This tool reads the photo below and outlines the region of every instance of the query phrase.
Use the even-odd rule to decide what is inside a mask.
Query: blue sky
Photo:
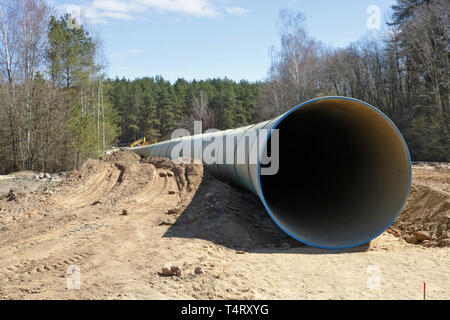
[[[369,32],[366,23],[369,16],[367,9],[371,4],[379,7],[383,22],[390,14],[390,7],[395,1],[389,0],[217,0],[50,0],[61,13],[67,11],[81,15],[81,21],[86,21],[95,29],[99,30],[105,43],[105,51],[109,64],[107,72],[110,77],[122,76],[132,79],[138,77],[160,75],[173,82],[180,76],[188,80],[227,77],[235,80],[246,79],[251,81],[264,80],[270,65],[269,48],[279,42],[277,23],[278,12],[282,9],[304,12],[308,31],[312,36],[330,46],[341,47],[359,39]]]

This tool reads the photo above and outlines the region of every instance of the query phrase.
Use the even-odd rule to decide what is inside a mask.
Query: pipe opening
[[[410,184],[411,166],[407,148],[398,130],[376,109],[358,101],[332,98],[315,100],[295,109],[282,119],[276,128],[279,132],[280,152],[280,165],[278,173],[273,175],[260,176],[262,194],[266,205],[275,221],[288,233],[298,240],[314,246],[329,248],[345,248],[360,245],[369,241],[385,230],[396,219],[408,195]],[[270,140],[266,146],[270,149]]]

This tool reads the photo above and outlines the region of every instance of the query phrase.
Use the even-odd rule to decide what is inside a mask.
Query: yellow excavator
[[[131,144],[130,148],[132,148],[140,146],[145,146],[151,144],[157,143],[159,141],[156,139],[151,140],[153,141],[147,141],[147,140],[146,136],[135,141]]]

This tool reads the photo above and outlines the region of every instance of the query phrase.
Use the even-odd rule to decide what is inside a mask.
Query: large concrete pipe
[[[382,233],[396,220],[406,202],[411,182],[411,162],[407,146],[400,132],[388,117],[371,105],[355,99],[342,97],[324,97],[308,101],[295,107],[277,118],[251,126],[184,137],[133,149],[137,153],[143,156],[149,156],[174,158],[174,151],[181,146],[192,147],[192,151],[179,153],[180,156],[201,159],[213,175],[238,185],[256,194],[261,200],[275,223],[290,236],[309,245],[322,248],[337,249],[354,247],[368,242]],[[234,160],[234,164],[225,164],[206,162],[194,147],[200,145],[204,153],[214,142],[216,146],[224,146],[214,153],[216,159],[226,158],[227,154]],[[262,164],[265,152],[279,153],[279,167],[275,174],[261,174],[268,165]],[[265,136],[262,144],[257,143],[254,135],[248,135],[250,131],[258,133],[268,129],[269,134]],[[225,148],[226,138],[233,139],[244,148]],[[256,152],[256,162],[249,159]],[[236,163],[239,157],[245,163]],[[275,130],[277,143],[273,143]]]

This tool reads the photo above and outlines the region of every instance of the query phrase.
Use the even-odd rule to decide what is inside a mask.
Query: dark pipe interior
[[[374,109],[357,101],[338,99],[325,99],[309,103],[297,109],[284,118],[278,126],[280,139],[280,167],[278,173],[274,175],[261,176],[261,188],[268,207],[279,224],[297,239],[315,246],[334,248],[350,247],[362,244],[370,240],[388,227],[397,216],[407,196],[410,182],[410,164],[407,149],[400,135],[390,122]]]

